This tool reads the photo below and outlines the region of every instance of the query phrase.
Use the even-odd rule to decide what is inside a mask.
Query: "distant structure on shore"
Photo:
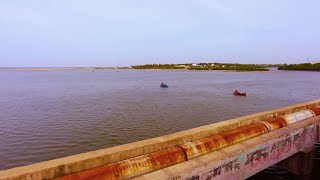
[[[313,64],[311,65],[316,64],[320,63],[320,60],[317,61],[310,62],[310,64]]]
[[[263,65],[257,64],[248,64],[228,63],[212,63],[206,62],[208,63],[196,63],[176,64],[154,64],[138,65],[130,66],[134,69],[176,69],[197,70],[216,70],[235,71],[269,71],[268,67],[274,67],[274,65],[268,64]]]

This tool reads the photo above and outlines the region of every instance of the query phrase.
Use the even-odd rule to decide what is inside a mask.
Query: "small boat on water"
[[[237,96],[246,96],[246,93],[241,91],[235,90],[233,94]]]
[[[169,86],[163,83],[162,84],[161,82],[160,87],[164,88],[168,88]]]

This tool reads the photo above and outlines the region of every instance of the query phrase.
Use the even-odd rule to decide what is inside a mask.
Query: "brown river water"
[[[176,132],[241,116],[303,102],[319,99],[320,95],[320,72],[303,72],[281,71],[272,68],[270,72],[229,72],[148,70],[111,70],[89,71],[85,70],[41,71],[0,70],[0,170],[90,151],[114,146]],[[232,93],[236,88],[247,92],[248,96],[244,97],[233,96]],[[159,88],[160,82],[165,82],[170,88]]]

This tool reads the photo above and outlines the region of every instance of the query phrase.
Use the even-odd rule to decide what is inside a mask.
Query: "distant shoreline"
[[[203,70],[183,69],[139,69],[129,68],[125,68],[101,67],[34,67],[19,68],[17,67],[2,67],[1,66],[0,71],[3,70],[22,71],[56,71],[75,70],[88,70],[92,71],[99,70],[128,70],[147,71],[189,71],[196,72],[194,71],[201,72],[271,72],[269,71],[255,71],[235,70]]]
[[[24,68],[16,67],[2,67],[0,70],[9,70],[26,71],[45,71],[68,70],[114,70],[125,69],[125,68],[121,68],[117,69],[118,68],[104,67],[28,67]],[[129,68],[127,68],[127,69],[131,69]]]
[[[185,71],[200,72],[272,72],[270,71],[253,71],[237,70],[203,70],[187,69],[132,69],[130,70],[146,71],[158,71],[156,70],[161,71]]]

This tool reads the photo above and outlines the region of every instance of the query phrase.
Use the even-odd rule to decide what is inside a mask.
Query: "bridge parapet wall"
[[[140,176],[149,173],[177,164],[208,154],[221,149],[244,141],[273,131],[276,127],[281,128],[289,125],[289,126],[297,122],[302,122],[317,115],[311,110],[302,110],[284,116],[268,120],[258,122],[235,129],[227,131],[195,141],[186,143],[152,153],[121,161],[96,168],[84,171],[59,178],[59,180],[78,179],[84,179],[92,177],[93,173],[95,178],[97,177],[107,179],[125,179]],[[278,126],[272,126],[270,122],[274,124],[278,123]],[[316,109],[320,109],[320,106],[317,106]],[[180,152],[177,154],[177,149]],[[259,143],[265,143],[263,141]],[[311,141],[314,143],[317,141]]]
[[[135,178],[138,180],[155,179],[179,179],[183,180],[202,179],[245,179],[261,171],[266,168],[279,162],[308,147],[312,146],[315,142],[319,141],[319,134],[320,116],[318,116],[276,130],[236,144],[211,153],[200,157],[195,158],[189,161],[179,164],[148,174]]]

